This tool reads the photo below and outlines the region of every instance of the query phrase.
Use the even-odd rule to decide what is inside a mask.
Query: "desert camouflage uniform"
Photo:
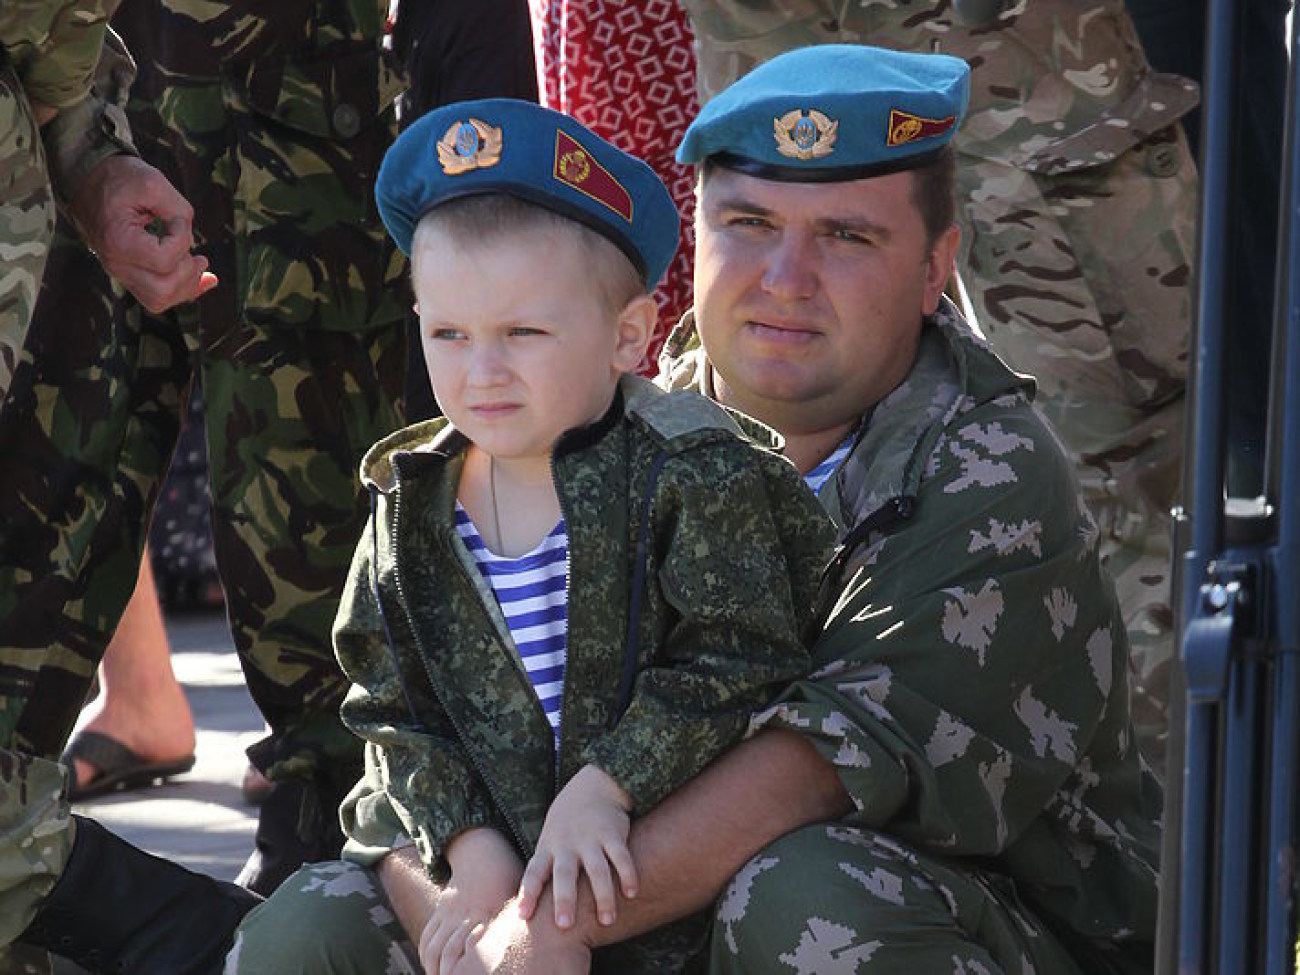
[[[559,745],[520,663],[498,604],[454,529],[453,512],[466,441],[442,419],[417,425],[376,446],[365,462],[375,513],[359,548],[335,630],[338,658],[355,684],[344,706],[344,721],[367,741],[367,773],[342,808],[350,859],[370,865],[411,838],[435,881],[450,877],[443,851],[451,839],[468,828],[492,826],[508,837],[523,860],[531,856],[555,791],[586,763],[610,773],[631,796],[633,817],[644,813],[743,734],[752,714],[807,667],[801,642],[832,536],[831,524],[790,463],[739,438],[725,412],[696,395],[666,395],[644,380],[628,377],[621,387],[627,397],[594,426],[567,434],[552,461],[569,540],[567,647]],[[239,973],[281,972],[305,950],[305,970],[330,971],[336,949],[322,937],[322,923],[298,924],[307,944],[286,944],[301,899],[330,900],[330,885],[314,865],[245,920]],[[703,916],[596,955],[594,971],[623,974],[674,972],[703,944]],[[369,915],[373,901],[360,884],[355,905],[364,940],[374,937]],[[323,905],[331,930],[344,934],[337,902]],[[626,653],[629,630],[637,634],[631,658]],[[636,684],[623,690],[629,664]],[[645,579],[635,614],[637,578]]]
[[[912,51],[938,50],[966,59],[973,69],[970,109],[957,136],[959,216],[964,238],[958,264],[982,331],[1010,366],[1038,378],[1040,407],[1058,430],[1076,464],[1085,496],[1101,528],[1103,554],[1114,577],[1130,635],[1135,683],[1134,721],[1151,765],[1163,774],[1172,618],[1169,599],[1170,518],[1180,474],[1196,204],[1196,169],[1176,122],[1197,100],[1196,86],[1178,77],[1151,73],[1121,0],[1012,0],[993,26],[981,30],[964,26],[948,3],[891,0],[789,0],[685,0],[697,33],[701,95],[707,99],[759,62],[794,47],[827,42],[858,42]]]
[[[100,124],[105,106],[99,98],[89,95],[109,16],[117,0],[6,0],[0,7],[0,404],[5,400],[33,311],[55,219],[54,193],[75,185],[105,155],[127,148],[125,136],[107,140]],[[60,110],[63,118],[38,130],[33,113],[33,104]],[[113,67],[130,67],[112,54]],[[49,167],[42,137],[49,143]]]
[[[333,655],[329,631],[367,508],[355,472],[364,449],[402,422],[396,405],[404,372],[405,267],[376,218],[372,192],[375,171],[396,130],[392,102],[400,87],[380,56],[384,0],[285,3],[132,0],[114,20],[141,61],[130,114],[140,147],[196,207],[195,234],[223,284],[211,294],[160,319],[115,296],[93,257],[69,240],[54,249],[27,347],[0,426],[0,743],[24,753],[0,763],[0,890],[16,884],[0,915],[21,929],[35,899],[24,885],[35,871],[56,878],[62,866],[55,843],[28,843],[57,805],[57,759],[82,705],[88,684],[132,588],[148,521],[176,439],[190,383],[198,376],[205,391],[216,548],[234,638],[253,697],[272,728],[270,738],[254,747],[255,760],[273,778],[310,784],[298,824],[305,838],[338,834],[335,808],[361,771],[361,748],[336,715],[347,686]]]
[[[849,454],[819,494],[843,533],[824,597],[830,615],[812,649],[814,670],[754,723],[800,731],[835,766],[855,808],[843,821],[793,832],[764,850],[739,872],[718,904],[712,946],[712,972],[893,973],[1096,975],[1152,971],[1160,791],[1133,743],[1127,684],[1127,638],[1110,579],[1100,567],[1097,528],[1083,503],[1068,458],[1029,401],[1031,381],[1012,373],[971,334],[950,302],[924,328],[917,360],[905,381],[874,408]],[[664,373],[673,383],[712,391],[711,370],[699,351],[686,352],[694,322],[687,318],[669,342]]]

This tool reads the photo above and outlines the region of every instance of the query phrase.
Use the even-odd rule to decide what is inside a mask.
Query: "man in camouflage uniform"
[[[1170,604],[1171,518],[1179,486],[1196,209],[1196,169],[1176,122],[1199,97],[1190,81],[1150,71],[1122,0],[1021,0],[981,5],[1001,12],[977,25],[961,20],[962,4],[865,0],[851,4],[832,0],[684,0],[697,35],[701,100],[709,98],[761,61],[795,47],[832,42],[863,43],[910,51],[937,50],[966,59],[973,71],[970,113],[957,138],[959,218],[964,236],[958,264],[981,330],[1007,364],[1038,379],[1038,404],[1061,436],[1077,467],[1085,497],[1100,528],[1104,558],[1114,578],[1130,636],[1135,683],[1134,719],[1145,756],[1163,776],[1173,619]]]
[[[1101,567],[1098,530],[1083,501],[1069,460],[1032,404],[1033,382],[1006,369],[942,294],[958,244],[951,200],[951,137],[965,105],[969,75],[961,60],[842,45],[793,51],[762,65],[708,105],[688,132],[678,157],[702,165],[697,223],[696,306],[669,341],[664,375],[765,420],[787,436],[786,451],[802,471],[834,468],[818,495],[840,527],[841,546],[823,579],[824,630],[812,647],[814,673],[754,720],[758,733],[633,826],[632,847],[642,884],[611,926],[599,925],[586,904],[575,928],[562,933],[546,921],[546,903],[528,925],[507,908],[485,930],[463,972],[584,973],[594,947],[636,934],[720,897],[708,965],[711,972],[1136,975],[1152,968],[1160,791],[1132,741],[1126,677],[1127,638],[1111,581]]]
[[[258,850],[245,879],[266,888],[302,860],[338,853],[337,804],[360,772],[360,743],[342,728],[336,712],[345,687],[328,634],[366,508],[354,475],[363,449],[401,422],[397,406],[405,364],[403,260],[384,240],[371,197],[375,170],[396,129],[391,105],[400,87],[380,53],[387,4],[376,0],[276,4],[133,0],[114,20],[141,63],[129,113],[140,149],[195,201],[198,242],[226,285],[194,305],[160,318],[115,298],[87,252],[67,240],[52,253],[45,289],[0,428],[0,525],[0,691],[7,738],[29,759],[3,767],[1,848],[13,849],[40,802],[58,809],[57,782],[47,776],[36,791],[30,776],[57,759],[79,712],[91,677],[131,590],[149,517],[175,441],[189,385],[198,377],[206,395],[215,542],[234,636],[252,694],[272,730],[251,756],[278,786],[261,813]],[[51,843],[26,847],[26,873],[58,876],[67,849]],[[10,912],[19,932],[41,892]]]
[[[197,296],[205,260],[191,256],[190,208],[159,173],[136,159],[120,108],[90,89],[98,63],[101,77],[128,77],[132,67],[124,51],[111,43],[101,51],[108,16],[117,0],[8,0],[0,8],[0,238],[4,273],[0,277],[0,404],[5,398],[32,314],[54,224],[56,196],[65,203],[107,268],[145,303],[158,308]],[[145,223],[157,216],[165,232],[152,238],[143,233]]]

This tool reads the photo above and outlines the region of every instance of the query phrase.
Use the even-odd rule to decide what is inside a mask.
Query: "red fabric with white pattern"
[[[619,2],[612,0],[530,0],[541,103],[572,115],[608,141],[648,162],[665,182],[682,216],[682,241],[655,296],[660,308],[659,328],[642,372],[653,374],[655,357],[668,330],[691,304],[694,202],[692,169],[675,163],[673,153],[698,109],[693,38],[687,14],[674,0]]]

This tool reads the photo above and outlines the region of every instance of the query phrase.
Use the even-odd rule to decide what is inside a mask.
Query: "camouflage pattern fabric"
[[[411,943],[383,893],[382,885],[371,870],[345,860],[306,865],[285,881],[272,897],[244,917],[225,966],[226,975],[283,975],[287,972],[311,972],[317,975],[425,975],[415,946]],[[287,936],[294,932],[346,932],[350,950],[343,954],[334,949],[335,938]]]
[[[54,224],[54,202],[41,134],[33,114],[33,104],[66,110],[87,97],[99,58],[109,12],[117,3],[100,0],[8,0],[0,6],[0,268],[0,405],[4,402],[30,322]]]
[[[522,859],[531,856],[550,803],[561,786],[585,764],[596,764],[621,783],[640,815],[745,733],[751,713],[807,667],[801,637],[832,536],[831,524],[790,463],[740,438],[725,412],[694,394],[667,396],[643,380],[627,377],[621,387],[627,398],[596,425],[561,438],[553,460],[569,541],[569,590],[565,686],[559,746],[522,668],[498,605],[452,525],[466,440],[441,419],[414,426],[378,445],[367,458],[365,477],[375,491],[375,512],[357,553],[335,630],[339,660],[355,684],[343,708],[345,722],[367,740],[366,774],[342,807],[349,859],[369,866],[412,839],[435,881],[450,876],[442,850],[464,829],[488,825],[508,836]],[[625,974],[677,971],[703,944],[705,918],[698,916],[596,954],[593,971]],[[651,498],[634,689],[621,714],[619,698],[643,506]],[[263,909],[268,936],[284,940],[294,906],[274,925],[269,920],[277,902],[297,900],[291,889],[274,894]],[[351,937],[341,924],[332,953],[349,954]],[[323,939],[320,922],[298,928],[307,939]],[[360,916],[362,951],[373,934]]]
[[[108,18],[117,7],[119,0],[6,0],[0,8],[0,47],[19,78],[30,101],[52,108],[73,106],[88,94],[99,59]]]
[[[1055,937],[1020,906],[1004,879],[954,868],[950,862],[916,852],[884,834],[860,828],[816,825],[789,834],[770,845],[735,876],[718,904],[709,970],[714,975],[747,975],[774,972],[802,975],[847,975],[884,972],[968,975],[1101,975],[1111,968],[1082,966]],[[795,918],[806,923],[772,924],[773,918]]]
[[[39,133],[20,79],[0,55],[0,266],[4,266],[0,276],[0,408],[4,401],[25,340],[54,227],[55,209]]]
[[[347,687],[332,652],[329,630],[367,507],[355,474],[365,448],[402,423],[398,402],[406,363],[401,321],[408,303],[401,256],[387,245],[370,194],[375,170],[396,129],[391,103],[399,86],[378,49],[386,3],[213,3],[194,0],[143,0],[127,5],[115,22],[138,54],[142,71],[131,102],[131,121],[143,152],[196,206],[195,234],[223,284],[201,301],[157,319],[115,294],[92,256],[68,237],[53,250],[24,356],[0,421],[0,667],[0,746],[33,758],[57,759],[84,700],[86,688],[130,593],[158,488],[174,448],[191,381],[199,375],[206,397],[215,544],[234,639],[252,695],[272,729],[252,754],[272,780],[301,780],[316,787],[320,809],[332,810],[361,771],[360,743],[340,724],[336,710]],[[0,849],[21,848],[34,828],[35,794],[12,777],[23,762],[0,763]],[[299,826],[328,838],[330,815]]]
[[[948,3],[820,0],[683,0],[693,19],[698,44],[701,97],[706,100],[757,63],[793,47],[830,42],[864,43],[912,51],[937,50],[966,59],[973,70],[970,110],[954,142],[958,155],[959,217],[964,237],[958,264],[981,329],[1008,364],[1039,379],[1039,406],[1064,439],[1102,533],[1102,551],[1116,583],[1133,647],[1134,717],[1140,741],[1153,767],[1163,772],[1173,620],[1169,599],[1171,508],[1178,495],[1196,215],[1196,173],[1177,121],[1198,99],[1194,84],[1174,76],[1151,73],[1122,0],[1015,0],[987,28],[965,26]]]
[[[1010,372],[970,331],[949,302],[923,330],[917,361],[903,383],[876,406],[848,456],[819,494],[844,533],[865,523],[876,526],[841,549],[827,577],[828,618],[812,649],[814,670],[754,723],[800,731],[835,766],[855,808],[840,824],[849,834],[804,832],[752,861],[719,908],[712,958],[715,971],[884,972],[942,971],[1149,972],[1152,964],[1161,792],[1133,742],[1127,675],[1128,643],[1111,581],[1100,565],[1098,528],[1083,503],[1070,461],[1027,398],[1033,383]],[[928,885],[949,903],[943,925],[951,935],[983,946],[940,969],[918,967],[892,945],[896,931],[876,928],[882,899],[911,904]],[[663,374],[679,386],[711,390],[712,369],[697,346],[692,352],[693,320],[688,317],[670,339]],[[809,894],[808,871],[820,860],[832,890],[852,879],[859,896]],[[967,878],[960,893],[933,879],[931,860]],[[887,835],[900,853],[882,873],[876,833]],[[974,923],[982,913],[1022,920],[982,930]],[[1054,940],[1063,944],[1078,968],[1054,967]],[[808,962],[829,953],[839,967]],[[936,918],[933,902],[914,917]]]

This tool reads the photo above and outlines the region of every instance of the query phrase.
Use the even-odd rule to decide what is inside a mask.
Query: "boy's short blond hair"
[[[419,219],[412,241],[411,255],[412,273],[416,273],[420,256],[429,237],[436,233],[448,234],[455,240],[471,240],[476,247],[490,246],[493,241],[521,231],[529,230],[566,237],[573,241],[591,265],[590,279],[605,312],[613,319],[632,299],[647,293],[641,274],[620,248],[603,235],[579,222],[546,208],[504,193],[487,193],[451,200],[436,207]]]

